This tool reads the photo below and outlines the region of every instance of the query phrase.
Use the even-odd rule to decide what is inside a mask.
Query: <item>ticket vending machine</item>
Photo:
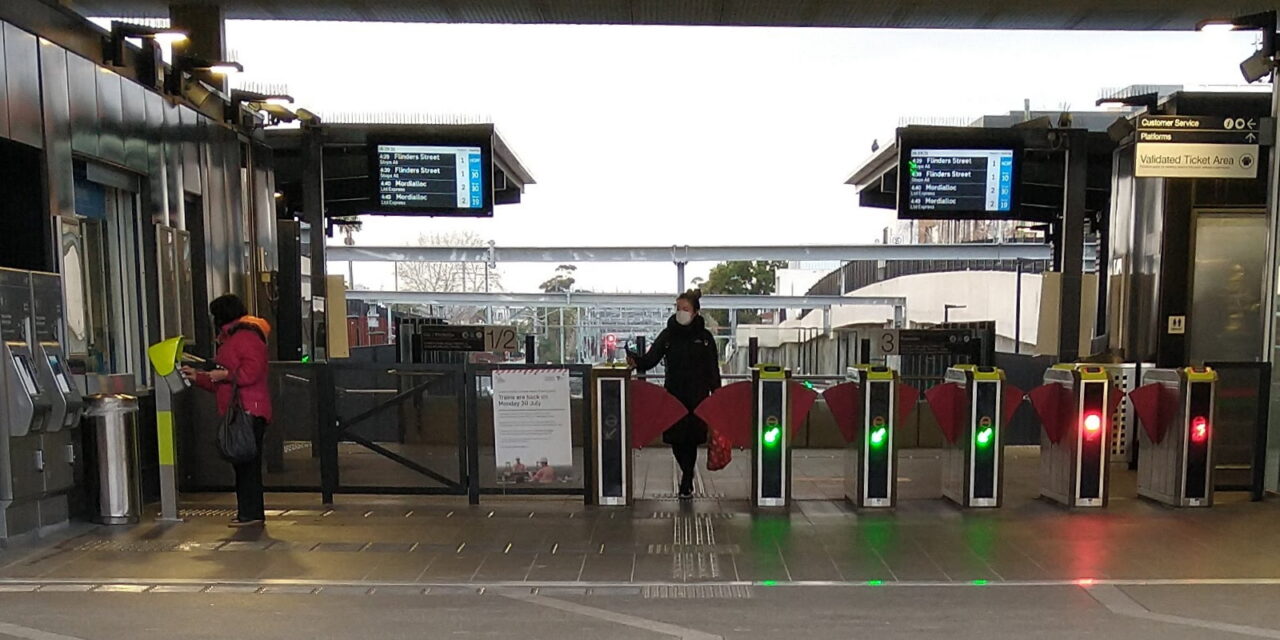
[[[788,508],[791,498],[791,466],[790,435],[793,429],[791,422],[790,371],[778,365],[762,364],[752,369],[753,389],[752,486],[753,506],[757,508]]]
[[[44,461],[44,498],[41,502],[41,524],[46,526],[64,522],[70,518],[66,494],[75,485],[74,468],[77,458],[78,428],[83,407],[83,397],[69,373],[61,342],[64,321],[61,277],[57,274],[34,272],[29,275],[32,316],[31,352],[39,386],[48,392],[51,406],[41,438],[41,449]]]
[[[1046,371],[1043,385],[1029,394],[1042,420],[1040,490],[1043,497],[1070,507],[1094,508],[1107,506],[1109,481],[1108,455],[1111,438],[1113,417],[1120,392],[1113,388],[1111,374],[1101,366],[1089,364],[1058,364]]]
[[[948,439],[944,450],[942,486],[944,497],[961,506],[974,508],[999,507],[1002,501],[1004,479],[1005,373],[999,368],[964,364],[949,368],[945,375],[945,382],[955,384],[962,396],[958,406],[961,412],[954,440]],[[934,406],[935,415],[940,409]]]
[[[594,367],[591,380],[594,395],[593,420],[595,431],[592,490],[595,504],[603,506],[630,506],[634,499],[632,488],[631,424],[630,369],[626,364],[607,364]]]
[[[151,345],[148,350],[148,356],[156,376],[157,446],[160,470],[161,513],[158,520],[165,522],[176,522],[181,520],[178,513],[178,498],[176,460],[176,444],[174,422],[174,404],[176,397],[189,388],[190,384],[179,372],[184,355],[184,338],[179,336]]]
[[[897,494],[897,444],[894,431],[899,421],[899,380],[896,372],[884,366],[860,366],[848,370],[851,381],[856,384],[859,396],[858,423],[845,457],[844,487],[846,499],[858,508],[891,508],[895,506]]]
[[[32,358],[39,386],[49,391],[52,403],[41,439],[44,462],[44,496],[40,509],[41,525],[47,526],[67,521],[69,517],[67,494],[75,485],[74,466],[76,462],[79,439],[78,428],[83,408],[83,397],[69,373],[61,341],[64,320],[61,276],[50,273],[32,272],[30,293],[32,314]]]
[[[1144,428],[1140,430],[1138,458],[1138,492],[1140,496],[1176,507],[1209,507],[1213,503],[1214,465],[1212,453],[1215,417],[1215,397],[1217,374],[1212,369],[1187,367],[1179,369],[1152,369],[1145,372],[1143,378],[1144,386],[1133,392],[1133,400]]]
[[[40,385],[28,339],[31,332],[31,297],[30,272],[0,268],[0,382],[4,388],[2,420],[0,424],[0,537],[8,537],[36,530],[40,526],[39,501],[44,492],[44,459],[41,447],[41,435],[49,418],[53,403],[48,392]]]

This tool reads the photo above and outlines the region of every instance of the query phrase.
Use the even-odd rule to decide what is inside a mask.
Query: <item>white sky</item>
[[[1249,34],[948,31],[654,27],[529,26],[244,22],[228,24],[228,44],[246,68],[246,79],[287,84],[298,105],[317,112],[455,113],[488,116],[537,180],[519,205],[500,206],[492,220],[368,218],[355,240],[364,245],[405,244],[421,235],[467,229],[504,246],[764,244],[832,244],[876,242],[893,213],[857,208],[855,189],[842,183],[868,154],[873,140],[888,141],[902,116],[975,116],[1021,109],[1026,97],[1034,109],[1091,108],[1101,89],[1137,84],[1239,84],[1238,62],[1252,52]],[[579,265],[580,285],[598,291],[671,291],[676,276],[671,265],[593,265]],[[553,272],[555,264],[506,266],[502,271],[507,291],[532,291]],[[389,267],[356,268],[357,283],[389,289]],[[690,265],[688,277],[703,276],[710,265]]]

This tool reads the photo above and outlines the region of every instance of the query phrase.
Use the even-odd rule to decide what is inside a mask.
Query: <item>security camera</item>
[[[1247,82],[1252,83],[1257,82],[1270,75],[1273,71],[1274,67],[1274,63],[1268,55],[1263,51],[1259,50],[1240,64],[1240,69],[1243,76]]]

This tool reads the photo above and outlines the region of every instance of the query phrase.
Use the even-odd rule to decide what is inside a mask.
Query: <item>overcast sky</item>
[[[321,113],[352,112],[456,113],[489,118],[539,183],[528,188],[520,205],[499,206],[492,220],[368,218],[355,240],[364,245],[406,244],[420,235],[466,229],[505,246],[765,244],[834,244],[875,242],[893,214],[857,208],[855,189],[842,183],[869,153],[873,139],[885,144],[902,117],[968,117],[1019,110],[1028,98],[1034,109],[1091,108],[1101,89],[1136,84],[1238,84],[1238,62],[1251,52],[1252,37],[1245,34],[852,30],[806,29],[293,23],[231,21],[227,43],[246,68],[246,79],[287,83],[299,106]],[[580,283],[594,290],[670,291],[676,283],[673,266],[581,265]],[[531,291],[554,270],[554,264],[504,268],[505,287],[512,291]],[[375,287],[390,286],[377,267],[356,269],[357,282]],[[689,278],[705,273],[706,265],[691,265]]]

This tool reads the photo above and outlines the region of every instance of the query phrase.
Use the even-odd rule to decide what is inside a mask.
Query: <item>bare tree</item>
[[[482,262],[417,262],[396,262],[396,277],[397,289],[405,291],[440,292],[471,292],[502,291],[501,277],[497,270]],[[452,232],[419,236],[415,246],[479,247],[485,245],[485,241],[473,232]],[[454,324],[470,324],[482,321],[484,316],[482,307],[472,305],[444,306],[438,310],[438,316]],[[431,310],[417,309],[430,315]]]

